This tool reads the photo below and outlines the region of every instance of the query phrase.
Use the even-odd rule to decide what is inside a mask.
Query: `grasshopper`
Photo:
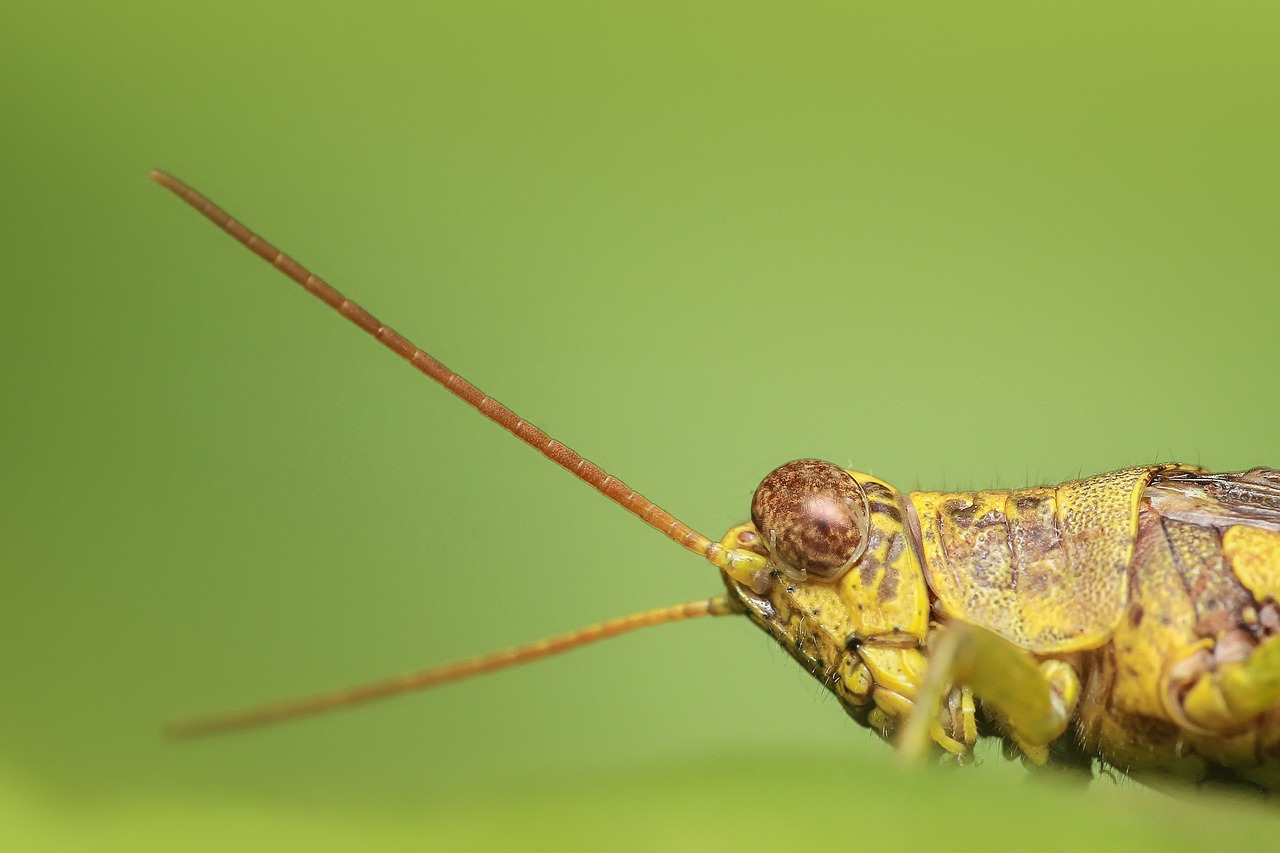
[[[994,737],[1032,768],[1066,765],[1090,772],[1096,760],[1149,783],[1214,780],[1280,791],[1280,471],[1264,468],[1220,475],[1176,462],[1139,466],[1052,486],[1004,490],[904,493],[871,475],[810,459],[788,462],[765,476],[753,496],[749,519],[713,542],[491,398],[183,183],[160,171],[150,176],[251,250],[472,407],[687,550],[700,554],[718,569],[726,591],[706,599],[644,611],[489,655],[319,695],[182,721],[171,727],[175,736],[191,737],[281,722],[499,670],[644,627],[706,616],[744,615],[765,631],[837,698],[847,713],[913,758],[929,751],[966,763],[980,737]]]

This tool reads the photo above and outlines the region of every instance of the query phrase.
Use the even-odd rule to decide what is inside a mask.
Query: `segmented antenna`
[[[321,279],[237,221],[198,192],[167,173],[152,170],[151,178],[177,195],[220,228],[473,408],[683,547],[700,554],[738,580],[746,582],[764,565],[764,558],[745,549],[727,549],[690,528],[618,480],[523,419],[385,325]],[[557,654],[644,627],[706,616],[718,616],[742,612],[742,606],[725,594],[713,598],[631,614],[553,637],[479,657],[375,682],[321,694],[178,722],[168,728],[172,736],[186,738],[263,726],[444,684]]]
[[[596,465],[518,416],[504,405],[484,394],[472,384],[390,328],[290,257],[251,231],[200,193],[173,176],[154,169],[149,175],[153,180],[171,191],[235,239],[375,338],[385,346],[482,414],[670,539],[719,565],[727,562],[724,549],[677,519]]]
[[[171,736],[184,739],[265,726],[433,687],[564,652],[645,627],[707,616],[718,616],[741,612],[726,594],[712,598],[644,611],[584,627],[571,632],[472,659],[460,661],[400,676],[303,698],[272,703],[243,710],[194,718],[173,724],[166,729]]]

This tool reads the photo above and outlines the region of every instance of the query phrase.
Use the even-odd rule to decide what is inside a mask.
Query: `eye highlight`
[[[797,460],[783,465],[766,476],[755,492],[751,510],[752,520],[774,559],[803,576],[813,575],[822,580],[834,581],[843,575],[864,553],[867,541],[869,512],[865,493],[855,479],[846,471],[830,463],[819,460]]]

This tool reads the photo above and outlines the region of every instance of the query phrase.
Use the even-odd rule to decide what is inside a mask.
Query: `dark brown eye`
[[[865,550],[868,530],[867,499],[857,481],[844,470],[830,463],[818,460],[798,460],[783,465],[765,477],[756,491],[752,503],[752,520],[773,557],[782,564],[804,575],[813,575],[820,579],[835,580],[856,562]]]

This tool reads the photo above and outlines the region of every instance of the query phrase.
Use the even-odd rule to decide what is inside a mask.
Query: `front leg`
[[[1080,696],[1080,681],[1073,667],[1061,660],[1037,661],[1030,653],[1001,636],[978,626],[956,622],[943,627],[930,649],[928,667],[911,712],[899,736],[898,748],[909,759],[918,758],[930,743],[929,724],[936,717],[944,695],[955,686],[966,687],[999,719],[1005,733],[1034,765],[1045,765],[1049,755],[1049,745],[1065,731]]]

